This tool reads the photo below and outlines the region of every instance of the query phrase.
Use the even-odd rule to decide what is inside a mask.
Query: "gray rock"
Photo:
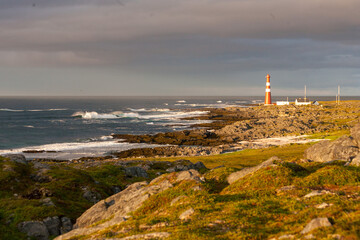
[[[207,169],[205,165],[201,162],[200,161],[194,164],[194,168],[197,170],[203,169]]]
[[[323,227],[328,227],[332,226],[332,225],[328,219],[329,218],[314,218],[316,219],[312,219],[300,233],[303,234],[305,234],[312,231],[312,230]]]
[[[126,240],[143,239],[157,239],[168,238],[170,235],[170,233],[166,232],[152,232],[154,233],[140,234],[131,236],[122,238],[117,238],[116,240]],[[107,239],[110,240],[114,240],[116,239]]]
[[[22,164],[28,164],[28,162],[26,160],[25,156],[21,154],[6,154],[8,155],[4,155],[4,157],[9,158],[10,161]]]
[[[315,190],[305,195],[303,198],[308,198],[316,196],[319,196],[327,194],[335,194],[331,192],[326,190]]]
[[[323,203],[316,205],[315,204],[315,208],[320,209],[324,209],[331,206],[333,204],[329,204],[324,202]]]
[[[101,197],[102,196],[98,193],[94,191],[89,190],[86,186],[84,189],[83,187],[83,197],[90,202],[95,204],[96,203],[100,201]]]
[[[148,175],[146,171],[141,167],[128,167],[126,168],[125,169],[125,174],[129,177],[139,177],[148,178]]]
[[[35,161],[31,162],[33,163],[33,167],[36,169],[44,169],[49,170],[51,169],[50,165],[43,163]]]
[[[61,220],[61,224],[60,233],[63,234],[68,232],[72,230],[73,226],[70,219],[67,217],[62,217]]]
[[[179,196],[173,199],[170,204],[172,206],[176,204],[182,199],[186,197],[185,195],[180,195],[182,196]]]
[[[191,208],[187,210],[182,213],[179,217],[180,220],[189,220],[194,213],[195,213],[195,210],[192,208]]]
[[[351,137],[344,136],[334,141],[322,141],[316,144],[309,148],[305,152],[304,157],[312,160],[318,162],[328,162],[334,160],[340,160],[349,161],[353,158],[359,153],[359,149]]]
[[[229,184],[231,184],[257,171],[261,169],[269,166],[273,166],[275,161],[281,161],[278,157],[274,156],[258,165],[254,167],[245,168],[239,171],[233,173],[228,176],[227,180]]]
[[[200,176],[199,172],[193,169],[191,169],[189,170],[180,172],[177,176],[176,182],[180,182],[184,180],[191,181],[201,182],[200,177]]]
[[[359,154],[354,158],[353,158],[349,164],[351,166],[360,166],[360,154]]]
[[[49,217],[43,220],[44,223],[48,231],[51,236],[58,236],[60,234],[60,230],[61,222],[58,216],[53,216],[55,217]]]
[[[151,196],[174,186],[166,179],[161,176],[157,179],[153,179],[153,184],[148,185],[147,182],[138,182],[131,185],[124,190],[104,200],[102,200],[83,213],[77,220],[73,230],[56,238],[57,240],[68,239],[77,236],[91,233],[120,223],[126,220],[129,213],[139,208],[145,200],[146,200]],[[95,226],[90,225],[103,220],[105,222]]]
[[[360,124],[355,125],[353,128],[350,129],[350,133],[358,147],[360,148]]]
[[[18,224],[18,228],[20,232],[26,233],[29,237],[33,237],[38,240],[48,240],[49,238],[49,233],[45,225],[42,221],[25,221],[27,222],[22,222]]]
[[[40,202],[42,202],[44,206],[54,206],[56,205],[52,202],[51,198],[44,198],[46,199],[41,199]]]

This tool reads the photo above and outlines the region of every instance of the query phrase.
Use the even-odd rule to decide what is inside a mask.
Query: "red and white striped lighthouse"
[[[271,75],[267,74],[266,79],[267,79],[266,83],[265,98],[265,105],[268,105],[272,104],[271,100],[271,96],[270,81],[270,76]]]

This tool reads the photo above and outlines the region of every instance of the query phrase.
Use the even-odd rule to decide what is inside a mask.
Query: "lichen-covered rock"
[[[55,217],[49,217],[44,219],[43,222],[45,225],[50,235],[54,236],[58,236],[60,233],[61,222],[58,216],[53,216]]]
[[[353,140],[353,138],[346,136],[344,136],[334,141],[323,141],[316,144],[306,150],[304,156],[305,158],[310,159],[317,162],[328,162],[334,160],[340,160],[349,161],[356,156],[359,152],[359,148]]]
[[[125,169],[125,174],[130,177],[139,177],[148,178],[148,175],[146,171],[141,167],[128,167],[126,168]]]
[[[351,127],[350,133],[358,147],[360,148],[360,124],[355,125],[352,129]]]
[[[191,217],[195,212],[196,211],[192,208],[191,208],[189,209],[188,209],[182,213],[180,214],[179,219],[182,220],[189,220]]]
[[[152,233],[142,234],[134,235],[122,238],[117,238],[116,240],[127,240],[144,239],[157,239],[168,238],[170,235],[170,233],[166,232],[154,232]],[[107,239],[110,240],[114,240],[116,239]]]
[[[229,184],[231,184],[257,171],[263,168],[274,165],[274,162],[277,161],[281,161],[278,157],[274,156],[258,165],[254,167],[245,168],[239,171],[233,173],[228,176],[227,180]]]
[[[201,182],[200,177],[200,176],[199,172],[193,169],[191,169],[187,171],[183,171],[179,173],[178,173],[177,177],[176,182],[180,182],[184,180],[191,181]]]
[[[113,225],[126,221],[127,214],[134,211],[140,207],[144,201],[148,199],[151,195],[157,194],[173,186],[167,179],[160,176],[157,181],[150,185],[145,182],[138,182],[131,185],[124,190],[104,200],[102,200],[83,213],[77,220],[73,230],[56,238],[58,240],[71,238],[77,236],[91,233]],[[104,223],[94,226],[90,226],[99,221],[104,221]]]
[[[63,234],[68,232],[72,230],[73,226],[71,221],[70,218],[66,217],[62,217],[61,219],[61,223],[60,234]]]
[[[36,239],[37,240],[48,240],[49,236],[49,233],[45,224],[41,221],[25,221],[27,222],[22,222],[18,224],[18,228],[21,232],[25,233],[30,237],[32,237]]]
[[[328,227],[332,226],[328,218],[314,218],[316,219],[312,219],[301,232],[301,234],[305,234],[315,229],[323,227]]]
[[[354,158],[353,158],[349,164],[349,165],[354,166],[360,166],[360,153]]]

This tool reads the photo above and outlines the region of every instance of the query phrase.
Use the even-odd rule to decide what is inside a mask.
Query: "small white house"
[[[295,101],[295,105],[311,105],[312,104],[311,100],[310,102],[308,102],[304,99],[299,98],[301,99],[296,99]]]
[[[290,104],[289,101],[276,101],[276,105],[289,105]]]

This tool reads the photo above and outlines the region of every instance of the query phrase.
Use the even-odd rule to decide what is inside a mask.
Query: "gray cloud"
[[[337,69],[339,73],[349,76],[342,81],[346,84],[359,88],[356,75],[360,60],[360,19],[357,12],[360,7],[359,0],[319,0],[315,1],[261,0],[196,0],[151,0],[106,0],[102,1],[90,0],[22,0],[12,1],[0,0],[0,67],[6,68],[95,69],[99,72],[110,71],[112,76],[107,76],[109,82],[113,81],[115,74],[122,74],[142,84],[152,80],[154,85],[164,84],[164,79],[174,79],[168,83],[168,88],[178,86],[180,81],[201,85],[205,81],[212,84],[216,90],[218,78],[226,78],[229,84],[233,84],[238,79],[249,89],[263,82],[263,74],[269,71],[290,74],[295,72],[308,71],[318,78],[313,80],[319,87],[323,81],[317,72],[325,76],[328,70]],[[334,73],[326,77],[333,80],[333,86],[337,81],[338,75]],[[258,82],[248,83],[248,79],[261,75]],[[294,84],[283,81],[283,88]],[[78,76],[74,69],[73,77]],[[226,94],[232,90],[223,90]]]

